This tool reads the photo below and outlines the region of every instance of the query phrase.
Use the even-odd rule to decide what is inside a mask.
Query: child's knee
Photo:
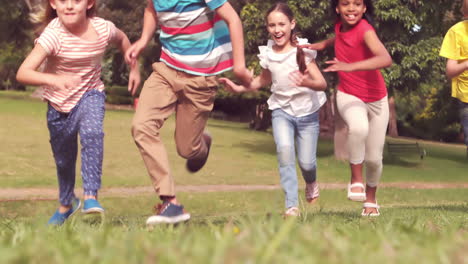
[[[277,152],[278,160],[280,166],[285,166],[290,165],[295,163],[295,155],[293,146],[289,146],[288,145],[284,146],[281,146],[277,148]]]
[[[308,174],[315,173],[316,169],[316,164],[315,160],[312,162],[307,163],[299,161],[299,165],[301,169],[304,174]]]
[[[160,127],[159,123],[156,122],[156,124],[152,126],[146,122],[141,122],[133,120],[131,128],[131,133],[134,140],[137,143],[147,137],[158,137],[159,135],[159,131]]]
[[[348,132],[350,137],[358,138],[362,138],[363,139],[367,137],[368,133],[368,128],[364,126],[349,126],[348,128]]]
[[[176,149],[177,149],[178,154],[182,157],[186,159],[190,159],[196,157],[197,155],[197,154],[201,151],[196,149],[191,146],[185,146],[177,145]]]

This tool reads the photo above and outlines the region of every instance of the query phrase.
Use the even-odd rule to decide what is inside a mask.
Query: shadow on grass
[[[415,168],[422,167],[424,166],[424,162],[428,162],[423,160],[422,160],[418,157],[410,157],[412,156],[404,157],[399,157],[385,153],[384,156],[383,163],[387,165],[395,165],[408,168]]]
[[[442,211],[459,212],[464,213],[468,212],[468,202],[467,204],[463,204],[445,205],[432,205],[417,206],[411,205],[404,205],[396,207],[392,207],[385,210],[399,210],[403,209],[412,210],[418,209],[434,211]]]
[[[442,149],[434,148],[429,148],[425,146],[427,151],[427,156],[433,158],[443,160],[448,160],[464,164],[468,164],[468,157],[467,153],[465,149],[461,148],[460,151],[453,151],[453,149],[449,150],[451,151],[446,151]]]
[[[261,153],[276,154],[276,146],[273,137],[266,137],[261,140],[257,140],[254,142],[241,142],[232,145],[232,147],[245,149],[247,151],[253,153]],[[327,144],[320,144],[320,141],[317,150],[317,157],[329,157],[334,155],[333,145]]]
[[[223,123],[214,121],[208,123],[208,128],[212,127],[221,129],[225,129],[241,131],[249,131],[248,124],[243,123],[239,123],[223,121]],[[269,133],[265,132],[265,135],[269,135]]]

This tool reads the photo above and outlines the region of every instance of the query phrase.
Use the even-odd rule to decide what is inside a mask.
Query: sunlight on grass
[[[204,169],[196,174],[187,173],[184,160],[177,155],[173,138],[174,128],[174,118],[169,118],[162,130],[162,137],[167,149],[173,174],[177,185],[234,184],[278,184],[279,180],[274,142],[270,132],[261,132],[249,130],[247,124],[213,120],[209,120],[207,129],[211,132],[214,138],[210,157]],[[13,96],[9,93],[0,92],[0,146],[0,183],[2,187],[56,187],[55,167],[49,144],[49,137],[45,117],[46,104],[42,101],[29,99],[21,95]],[[122,186],[149,186],[150,181],[139,153],[130,135],[130,126],[133,112],[126,110],[107,110],[105,120],[105,133],[103,175],[103,187]],[[431,182],[466,182],[466,173],[468,166],[463,149],[457,146],[424,143],[428,155],[422,162],[416,159],[402,160],[389,160],[385,157],[382,182],[418,181]],[[348,182],[349,169],[346,163],[335,160],[333,156],[333,142],[321,138],[318,148],[318,181],[323,182]],[[78,176],[77,185],[81,183]],[[79,173],[79,162],[76,169]]]
[[[259,192],[183,194],[181,199],[193,214],[191,222],[175,226],[157,226],[149,230],[143,224],[155,199],[147,196],[102,199],[107,210],[106,222],[103,226],[89,224],[78,214],[61,228],[46,228],[45,223],[54,205],[50,202],[11,202],[0,213],[16,210],[16,215],[0,220],[0,254],[6,262],[49,263],[80,263],[84,261],[100,263],[138,263],[155,261],[159,263],[304,263],[305,258],[310,263],[368,263],[461,263],[466,256],[465,249],[468,241],[465,194],[463,190],[453,191],[449,201],[440,202],[442,197],[447,197],[448,190],[426,190],[416,194],[404,190],[390,189],[381,194],[396,193],[396,200],[387,202],[391,207],[383,205],[382,216],[376,219],[359,217],[360,207],[358,203],[347,202],[342,191],[325,191],[317,206],[303,206],[301,217],[284,220],[280,213],[282,209],[282,195],[280,191]]]

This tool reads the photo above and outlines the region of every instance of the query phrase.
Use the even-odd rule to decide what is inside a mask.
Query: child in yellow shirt
[[[458,99],[460,119],[464,129],[465,143],[467,147],[467,156],[468,154],[468,33],[468,0],[463,0],[463,5],[461,10],[464,17],[464,20],[452,26],[446,34],[443,41],[440,52],[440,56],[447,58],[446,73],[448,77],[452,79],[452,97]]]

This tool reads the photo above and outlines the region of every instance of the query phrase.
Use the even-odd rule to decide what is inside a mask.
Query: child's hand
[[[335,72],[339,71],[348,72],[353,71],[351,64],[339,61],[337,58],[333,58],[335,59],[331,61],[326,61],[326,64],[329,64],[332,65],[322,71],[326,72]]]
[[[293,87],[306,86],[305,81],[305,80],[309,78],[308,70],[306,69],[307,70],[303,73],[298,70],[291,72],[288,77],[292,81],[292,85]]]
[[[129,47],[125,53],[125,59],[126,63],[130,65],[132,67],[136,65],[137,63],[137,59],[140,54],[142,51],[146,46],[146,45],[143,41],[139,40],[138,40]]]
[[[234,69],[234,73],[237,78],[241,81],[242,85],[246,86],[247,87],[250,85],[253,80],[254,75],[253,74],[253,70],[248,70],[248,69],[244,67],[239,69]]]
[[[128,87],[128,91],[132,94],[130,95],[134,96],[141,82],[141,78],[138,65],[135,65],[131,70],[129,76]]]
[[[320,51],[326,48],[326,46],[325,42],[321,41],[323,42],[319,42],[310,44],[298,45],[299,48],[305,48],[313,50],[318,50]]]
[[[244,92],[248,90],[244,87],[236,84],[229,79],[227,78],[219,78],[218,81],[219,83],[223,84],[226,89],[227,90],[231,92],[238,93]]]
[[[80,76],[76,75],[55,75],[55,79],[54,77],[50,85],[54,87],[56,89],[60,91],[64,91],[69,90],[75,87],[79,86],[82,80]]]

